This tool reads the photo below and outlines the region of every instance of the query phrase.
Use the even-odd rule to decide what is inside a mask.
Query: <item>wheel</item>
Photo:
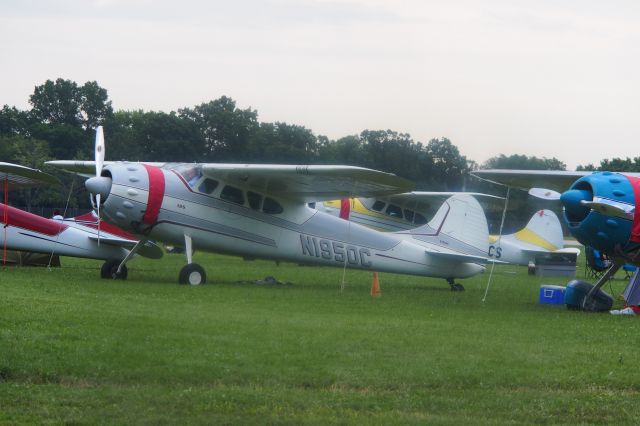
[[[456,283],[455,282],[453,278],[449,278],[447,279],[446,280],[449,285],[450,285],[451,291],[457,292],[459,291],[463,291],[465,290],[463,285]]]
[[[181,270],[179,276],[179,283],[181,284],[198,285],[206,283],[206,273],[204,269],[198,264],[193,263],[185,266]]]
[[[101,269],[101,278],[106,279],[115,279],[126,280],[128,273],[128,268],[124,264],[121,271],[118,275],[117,271],[119,266],[121,262],[120,260],[107,260],[103,265]]]

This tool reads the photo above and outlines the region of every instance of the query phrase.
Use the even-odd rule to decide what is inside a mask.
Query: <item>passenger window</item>
[[[244,194],[240,189],[227,185],[222,190],[220,194],[220,198],[227,201],[242,205],[244,204]]]
[[[212,194],[215,189],[216,189],[218,185],[218,181],[212,179],[206,178],[205,178],[203,182],[199,185],[198,190],[201,192],[208,194]]]
[[[390,203],[386,210],[386,214],[392,217],[401,218],[402,218],[402,210],[399,206],[391,204]]]
[[[428,221],[426,217],[419,213],[415,213],[414,223],[418,225],[422,225],[427,223]]]
[[[247,197],[250,208],[254,210],[259,211],[262,200],[262,195],[258,194],[254,192],[248,191],[247,193]]]
[[[263,212],[269,214],[278,214],[283,212],[283,209],[281,205],[276,201],[275,200],[265,196],[263,208]]]
[[[382,211],[386,204],[385,202],[378,200],[376,200],[372,206],[371,208],[375,211],[379,211],[378,212]]]
[[[413,221],[414,216],[414,212],[411,210],[405,209],[404,212],[404,218],[408,221]]]

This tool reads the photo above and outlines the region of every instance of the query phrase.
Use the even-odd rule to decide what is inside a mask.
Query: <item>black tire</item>
[[[119,266],[121,262],[120,260],[107,260],[103,265],[101,269],[101,278],[106,279],[113,279],[126,280],[128,275],[128,270],[125,264],[119,274],[117,272]]]
[[[465,291],[464,285],[456,283],[452,285],[451,290],[452,291],[458,292]]]
[[[204,269],[198,264],[193,263],[185,266],[181,269],[179,276],[179,284],[197,285],[206,284],[206,273]]]

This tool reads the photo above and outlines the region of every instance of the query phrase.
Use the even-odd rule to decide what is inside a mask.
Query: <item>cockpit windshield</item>
[[[202,167],[199,165],[181,165],[175,169],[183,178],[188,184],[191,188],[195,188],[203,175],[202,172]]]

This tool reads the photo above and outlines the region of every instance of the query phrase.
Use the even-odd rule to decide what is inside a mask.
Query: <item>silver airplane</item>
[[[473,197],[455,197],[446,201],[431,221],[415,229],[391,233],[380,232],[310,208],[307,203],[355,196],[375,197],[408,191],[412,185],[404,179],[379,171],[357,167],[324,165],[314,166],[235,164],[196,164],[103,162],[104,148],[96,150],[96,161],[51,161],[46,164],[87,176],[97,171],[85,184],[102,219],[136,235],[140,245],[150,239],[185,248],[187,263],[180,271],[179,283],[197,285],[206,282],[206,271],[192,260],[193,249],[250,257],[423,276],[445,278],[454,290],[464,289],[454,279],[470,277],[484,271],[489,240],[487,222],[481,207]],[[137,250],[135,246],[118,268],[113,269],[113,278],[120,278],[120,270]],[[102,128],[97,128],[96,147],[102,140]]]

